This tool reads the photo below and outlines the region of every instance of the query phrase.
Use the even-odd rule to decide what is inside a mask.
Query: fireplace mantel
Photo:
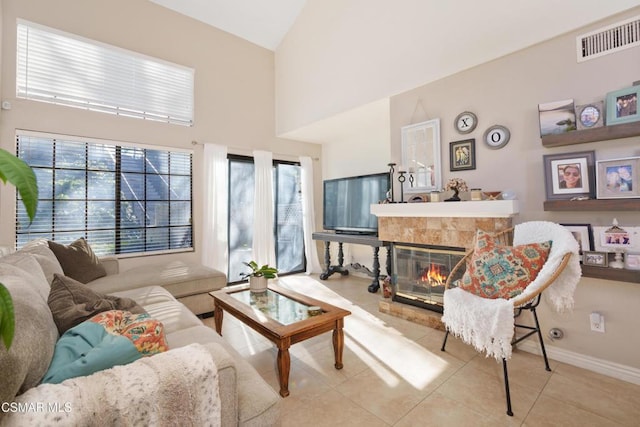
[[[471,249],[477,228],[490,232],[497,232],[510,228],[512,224],[512,218],[519,212],[517,200],[494,200],[492,201],[432,202],[424,203],[404,203],[371,205],[371,213],[377,216],[379,225],[378,236],[381,241],[466,248]]]
[[[371,213],[379,217],[436,217],[459,218],[509,218],[514,216],[519,213],[518,200],[486,200],[480,201],[442,202],[420,203],[400,203],[371,205]]]

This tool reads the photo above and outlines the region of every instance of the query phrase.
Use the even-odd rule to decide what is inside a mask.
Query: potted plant
[[[4,149],[0,149],[0,179],[5,184],[8,182],[12,184],[17,188],[30,220],[33,221],[37,210],[38,192],[36,176],[32,169],[22,160],[16,157]],[[15,317],[11,295],[4,285],[0,282],[0,337],[6,349],[10,348],[13,338],[15,330]]]
[[[244,279],[249,278],[250,290],[254,292],[259,292],[266,291],[268,283],[268,279],[272,279],[277,277],[278,271],[275,267],[271,267],[267,264],[260,266],[254,261],[244,262],[245,265],[249,267],[251,271],[247,273],[242,273],[241,276]]]

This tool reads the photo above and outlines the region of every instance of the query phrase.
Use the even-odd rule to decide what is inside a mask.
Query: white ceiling
[[[274,51],[296,19],[307,0],[167,0],[151,0],[152,2],[208,24],[270,50]]]

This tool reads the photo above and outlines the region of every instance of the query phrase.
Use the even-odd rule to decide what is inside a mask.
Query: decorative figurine
[[[454,194],[449,198],[444,200],[448,202],[455,201],[461,201],[459,194],[460,191],[468,191],[467,185],[465,181],[459,178],[451,178],[447,183],[445,189],[448,190],[453,190]]]

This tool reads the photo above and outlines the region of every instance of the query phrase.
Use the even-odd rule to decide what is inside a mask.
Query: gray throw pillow
[[[86,283],[106,275],[106,271],[93,251],[84,238],[80,238],[68,245],[61,244],[51,241],[48,242],[50,248],[58,260],[64,272],[65,276],[70,277],[82,283]]]
[[[113,296],[95,292],[87,286],[69,277],[55,274],[48,300],[48,304],[60,335],[66,331],[99,313],[111,310],[122,310],[137,314],[145,313],[147,312],[132,299]]]

